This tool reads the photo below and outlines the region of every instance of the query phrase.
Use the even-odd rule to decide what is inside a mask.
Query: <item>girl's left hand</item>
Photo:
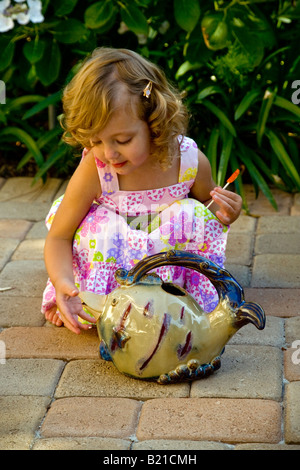
[[[214,211],[219,220],[225,225],[228,225],[232,223],[239,217],[242,207],[242,200],[241,196],[231,191],[229,191],[220,187],[215,187],[210,193],[211,196],[216,205],[221,209]]]

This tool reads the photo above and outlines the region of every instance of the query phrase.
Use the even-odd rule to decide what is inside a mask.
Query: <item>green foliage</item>
[[[243,180],[252,182],[257,192],[261,190],[275,208],[276,206],[270,187],[274,185],[286,191],[300,191],[299,123],[300,119],[299,96],[295,83],[300,87],[300,60],[299,55],[300,27],[300,1],[276,0],[218,0],[208,2],[204,0],[104,0],[100,1],[56,0],[43,0],[44,23],[15,24],[13,29],[0,35],[0,79],[6,84],[6,104],[0,104],[0,139],[1,151],[8,159],[11,152],[16,152],[16,142],[21,143],[17,148],[20,153],[19,168],[34,160],[37,167],[36,179],[46,177],[50,170],[60,174],[67,173],[73,160],[72,152],[60,139],[61,90],[77,70],[82,60],[97,46],[123,47],[135,50],[162,67],[167,75],[182,91],[192,116],[189,133],[208,156],[216,183],[222,185],[231,172],[241,165],[247,170],[236,181],[236,188],[243,195]],[[293,93],[297,99],[292,102]]]

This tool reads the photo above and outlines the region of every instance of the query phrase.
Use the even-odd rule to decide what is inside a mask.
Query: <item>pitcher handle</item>
[[[242,300],[244,297],[243,289],[237,281],[232,277],[230,273],[213,262],[203,256],[181,250],[171,250],[166,252],[161,252],[150,256],[140,261],[130,270],[120,269],[116,271],[116,280],[121,284],[128,286],[139,282],[144,275],[149,271],[155,268],[168,265],[183,266],[199,272],[208,278],[215,287],[219,295],[226,293],[228,294],[234,290],[235,294],[239,293],[237,300]]]

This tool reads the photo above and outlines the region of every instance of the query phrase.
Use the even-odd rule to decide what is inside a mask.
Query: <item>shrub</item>
[[[270,187],[274,186],[292,193],[300,189],[299,165],[300,74],[299,39],[300,1],[246,1],[239,0],[207,2],[203,0],[104,0],[100,1],[56,0],[44,0],[40,17],[34,17],[25,24],[19,24],[15,9],[34,4],[33,0],[20,1],[10,4],[10,10],[0,13],[0,31],[6,28],[1,21],[4,12],[14,22],[14,26],[0,34],[0,77],[6,88],[6,103],[0,105],[0,133],[1,153],[7,158],[18,149],[21,154],[18,165],[19,169],[34,159],[37,169],[35,180],[41,177],[45,179],[50,170],[58,175],[68,174],[74,166],[72,152],[62,141],[59,123],[61,90],[74,74],[84,57],[96,47],[101,45],[133,49],[162,67],[171,81],[177,85],[184,95],[191,113],[190,134],[210,159],[215,181],[221,185],[233,170],[241,166],[245,169],[244,175],[236,180],[236,188],[243,195],[243,180],[252,182],[257,192],[261,190],[275,208],[276,206]]]

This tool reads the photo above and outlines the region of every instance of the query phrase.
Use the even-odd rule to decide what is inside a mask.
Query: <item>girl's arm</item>
[[[237,194],[231,191],[225,190],[220,187],[217,187],[212,178],[210,163],[205,155],[198,149],[198,171],[193,185],[190,192],[191,196],[204,204],[208,203],[212,198],[214,202],[210,207],[211,212],[215,214],[224,225],[228,225],[234,222],[239,217],[242,206],[242,198]]]
[[[55,216],[46,240],[44,252],[46,267],[50,278],[56,290],[56,299],[61,318],[66,327],[75,333],[79,333],[81,329],[85,329],[89,327],[80,323],[77,318],[78,315],[87,320],[91,321],[91,317],[86,314],[82,309],[81,302],[78,296],[79,292],[74,283],[73,269],[72,246],[74,234],[80,223],[87,213],[94,199],[98,198],[101,194],[101,188],[94,157],[90,151],[81,162],[71,178],[64,196]]]

